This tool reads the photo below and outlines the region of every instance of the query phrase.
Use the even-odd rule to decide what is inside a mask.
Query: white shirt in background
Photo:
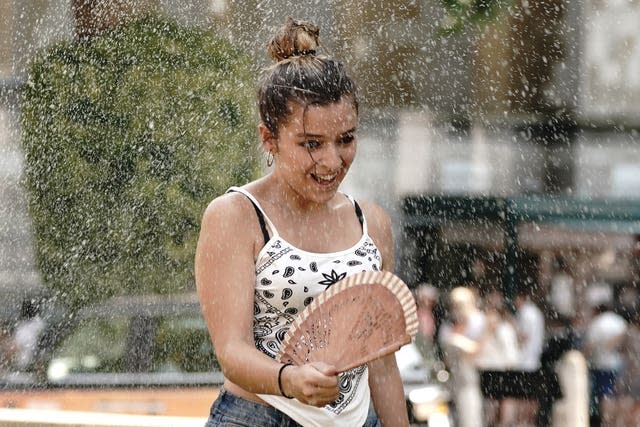
[[[520,337],[520,369],[527,371],[534,371],[540,368],[540,357],[544,346],[545,330],[545,326],[544,317],[540,309],[532,302],[528,300],[518,309],[516,316],[518,333]]]
[[[589,346],[590,350],[589,361],[591,367],[599,370],[612,371],[616,371],[620,369],[622,365],[622,355],[619,346],[606,345],[607,341],[614,339],[621,336],[627,332],[627,322],[619,315],[610,311],[606,311],[594,317],[587,328],[585,340],[585,345]]]

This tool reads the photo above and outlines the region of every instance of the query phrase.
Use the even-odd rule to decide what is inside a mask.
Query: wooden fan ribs
[[[348,370],[395,351],[410,341],[417,331],[417,319],[415,302],[411,293],[403,282],[396,276],[388,272],[364,272],[346,278],[338,282],[316,297],[314,301],[301,313],[285,335],[279,355],[279,360],[283,362],[291,362],[299,365],[314,361],[321,361],[333,364],[340,371]]]

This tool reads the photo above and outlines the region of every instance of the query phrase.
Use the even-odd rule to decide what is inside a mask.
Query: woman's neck
[[[279,207],[286,207],[286,211],[292,215],[310,217],[329,215],[341,206],[347,199],[335,195],[331,199],[326,202],[319,202],[306,198],[288,183],[281,180],[274,174],[270,174],[258,181],[264,202]]]

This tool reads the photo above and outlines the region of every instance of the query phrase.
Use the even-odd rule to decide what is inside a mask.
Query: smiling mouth
[[[324,174],[324,175],[312,173],[311,175],[314,180],[319,183],[323,185],[328,185],[336,181],[337,178],[339,174],[338,173],[328,174]]]

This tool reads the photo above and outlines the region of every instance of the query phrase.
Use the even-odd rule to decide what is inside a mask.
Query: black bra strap
[[[355,211],[361,226],[362,228],[364,224],[364,218],[363,213],[358,203],[354,200]]]
[[[270,237],[268,231],[263,213],[262,212],[254,202],[251,198],[247,197],[253,206],[258,218],[259,223],[263,236],[264,242],[265,244],[269,241]],[[229,190],[234,192],[237,190]]]
[[[270,237],[267,229],[263,213],[260,210],[254,202],[250,200],[256,212],[260,226],[262,231],[264,242],[265,244],[269,241]]]

